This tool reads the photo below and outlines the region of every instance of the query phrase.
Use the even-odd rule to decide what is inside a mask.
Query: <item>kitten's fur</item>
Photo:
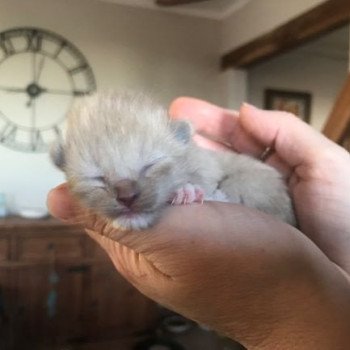
[[[230,152],[214,152],[197,147],[191,140],[191,127],[187,122],[170,121],[165,110],[144,95],[129,93],[119,94],[110,92],[82,98],[73,107],[69,113],[65,144],[56,144],[51,153],[52,160],[65,172],[71,190],[87,207],[115,220],[114,225],[129,229],[141,229],[153,225],[177,189],[183,187],[188,183],[199,185],[204,191],[206,198],[225,198],[230,202],[239,203],[259,209],[291,224],[295,224],[291,201],[281,175],[273,168],[250,157]],[[139,191],[139,195],[130,209],[117,200],[116,185],[123,179],[133,180]]]

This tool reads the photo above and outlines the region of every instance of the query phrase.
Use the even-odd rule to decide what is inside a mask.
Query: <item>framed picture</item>
[[[266,89],[264,96],[264,109],[286,111],[294,114],[306,122],[310,122],[311,102],[312,97],[311,94],[307,92],[303,92],[282,90],[270,89]]]

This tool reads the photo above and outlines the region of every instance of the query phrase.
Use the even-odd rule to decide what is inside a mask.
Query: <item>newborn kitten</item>
[[[65,142],[54,146],[51,152],[52,161],[65,172],[70,189],[81,201],[87,207],[114,220],[113,224],[117,227],[128,229],[143,229],[153,225],[160,216],[163,208],[169,203],[184,204],[211,199],[238,203],[259,209],[291,224],[295,224],[291,200],[280,174],[273,168],[252,158],[232,152],[215,152],[200,148],[192,142],[192,129],[187,121],[169,121],[166,111],[144,95],[128,93],[119,94],[110,92],[81,98],[73,107],[69,113]]]

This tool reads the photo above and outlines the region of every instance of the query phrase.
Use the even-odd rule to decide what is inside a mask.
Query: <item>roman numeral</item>
[[[58,126],[56,125],[54,126],[52,127],[54,128],[52,128],[55,134],[57,139],[62,139],[62,135],[60,130]]]
[[[17,129],[18,128],[10,123],[7,123],[2,129],[0,132],[0,142],[4,143],[9,144],[15,141],[16,137]]]
[[[13,45],[13,44],[10,39],[5,37],[6,36],[1,35],[0,38],[0,47],[4,53],[6,55],[4,56],[9,56],[15,53],[15,49]]]
[[[43,40],[42,36],[40,36],[36,30],[29,32],[26,38],[27,40],[27,51],[36,52],[40,51],[42,46],[42,40]]]
[[[31,132],[31,148],[33,151],[37,150],[41,145],[41,147],[45,144],[42,136],[42,132],[39,130],[34,130],[32,131]]]
[[[83,96],[89,94],[90,92],[86,90],[74,90],[73,93],[74,96]]]
[[[82,71],[87,69],[88,68],[87,64],[84,63],[84,64],[78,66],[72,69],[71,69],[67,71],[71,74],[76,74]]]
[[[63,50],[67,45],[67,43],[65,42],[61,42],[61,45],[60,45],[52,56],[53,59],[56,59]]]

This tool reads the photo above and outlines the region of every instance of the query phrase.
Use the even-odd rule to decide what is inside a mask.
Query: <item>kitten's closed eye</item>
[[[91,186],[105,188],[106,186],[106,178],[103,176],[96,176],[94,177],[90,177],[86,179],[89,183]]]
[[[141,177],[149,177],[157,175],[161,175],[166,169],[170,169],[171,163],[166,157],[162,157],[146,165],[141,169],[140,174]]]
[[[154,162],[153,162],[144,166],[141,170],[140,172],[140,176],[145,177],[149,174],[151,169],[156,165],[156,161]]]
[[[106,183],[106,178],[103,176],[95,176],[97,177],[92,177],[91,179],[99,182]]]

